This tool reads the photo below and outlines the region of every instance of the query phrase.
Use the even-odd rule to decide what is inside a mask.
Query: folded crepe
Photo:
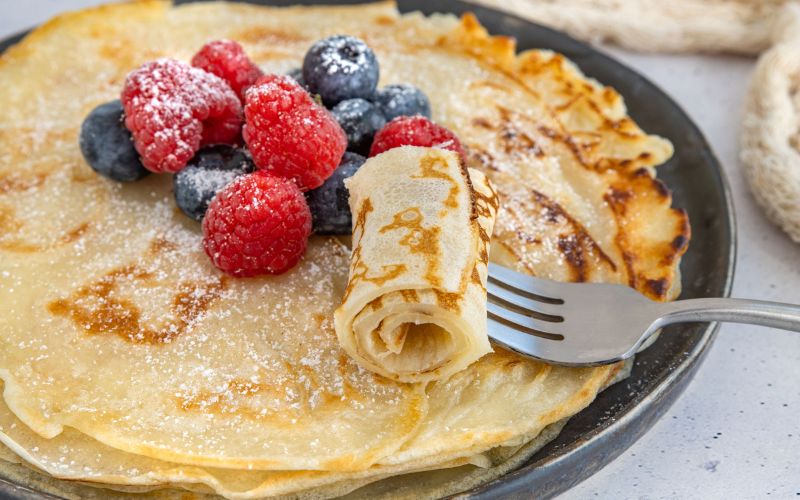
[[[486,310],[486,286],[489,242],[499,203],[495,191],[481,172],[463,167],[457,154],[447,150],[406,146],[390,150],[367,161],[347,183],[353,217],[353,247],[348,285],[341,305],[335,312],[335,329],[342,348],[363,367],[389,378],[403,382],[423,382],[443,378],[458,372],[492,350],[487,335]]]

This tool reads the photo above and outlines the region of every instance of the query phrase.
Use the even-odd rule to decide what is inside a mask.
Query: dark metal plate
[[[676,146],[673,158],[659,169],[659,175],[674,192],[674,205],[688,210],[694,236],[682,263],[683,297],[728,296],[732,282],[736,248],[734,213],[730,190],[718,160],[698,128],[674,101],[655,85],[629,68],[595,49],[564,34],[510,15],[457,0],[398,0],[400,11],[445,12],[457,14],[473,11],[491,33],[514,36],[520,49],[546,48],[565,54],[589,76],[615,88],[624,98],[633,119],[646,131],[668,138]],[[605,391],[586,409],[571,419],[558,437],[533,456],[524,466],[496,480],[467,492],[467,496],[474,499],[505,498],[548,498],[566,490],[591,475],[614,459],[644,434],[678,397],[696,371],[716,333],[717,325],[675,325],[666,329],[655,343],[637,357],[630,377]],[[0,481],[0,498],[53,498],[9,485]],[[253,0],[249,3],[280,6],[302,4],[363,3],[357,0],[341,2],[321,0]],[[0,43],[0,53],[21,38],[16,36]]]

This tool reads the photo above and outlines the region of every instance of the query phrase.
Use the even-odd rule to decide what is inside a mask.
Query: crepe
[[[311,43],[333,33],[349,33],[364,38],[379,56],[382,84],[406,82],[420,87],[431,99],[434,120],[454,131],[467,149],[467,165],[486,174],[501,201],[492,239],[491,261],[550,279],[625,283],[660,301],[675,297],[680,289],[678,265],[689,239],[686,214],[671,207],[669,191],[652,173],[672,153],[669,141],[643,133],[627,115],[620,95],[585,77],[562,56],[542,50],[516,54],[513,40],[488,36],[473,17],[399,15],[391,4],[279,9],[227,3],[201,3],[174,7],[162,2],[136,2],[82,11],[48,22],[0,58],[0,269],[0,374],[6,406],[35,434],[56,444],[73,435],[76,449],[103,446],[158,461],[203,468],[322,474],[346,491],[361,484],[349,474],[382,477],[378,471],[438,467],[532,440],[545,428],[586,408],[617,368],[553,368],[497,349],[453,376],[426,384],[397,382],[360,368],[341,348],[333,327],[333,314],[347,287],[350,249],[334,238],[312,237],[304,260],[286,276],[245,279],[226,278],[211,266],[200,245],[200,228],[175,209],[169,176],[154,176],[126,186],[102,179],[88,168],[77,149],[80,123],[92,107],[117,97],[127,72],[162,55],[187,60],[208,39],[235,38],[265,70],[283,72],[297,66]],[[64,478],[92,480],[68,448],[63,448]],[[288,495],[307,491],[309,484],[290,475],[280,486]],[[35,458],[36,444],[16,450]]]
[[[498,206],[497,195],[482,172],[461,167],[458,154],[445,150],[407,146],[388,151],[369,160],[347,183],[353,215],[353,246],[348,284],[341,305],[335,313],[335,328],[342,348],[364,367],[386,377],[403,382],[421,382],[442,379],[460,371],[491,350],[487,333],[486,308],[486,286],[489,241]]]
[[[114,486],[165,487],[178,485],[182,488],[197,491],[215,492],[229,498],[240,499],[261,498],[289,493],[297,489],[335,492],[348,491],[364,484],[398,472],[413,472],[427,467],[383,467],[378,470],[368,470],[344,474],[334,474],[311,471],[254,471],[227,469],[204,468],[166,462],[119,451],[87,438],[79,432],[69,429],[54,439],[46,439],[34,433],[15,417],[5,404],[0,404],[0,459],[11,460],[6,454],[16,455],[27,463],[58,478],[75,479]],[[482,463],[481,457],[465,457],[445,464],[437,464],[437,468],[455,467],[473,462]],[[64,460],[64,450],[69,450],[69,462]]]

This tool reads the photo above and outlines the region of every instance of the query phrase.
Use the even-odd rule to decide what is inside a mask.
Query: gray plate
[[[504,13],[454,0],[398,0],[402,12],[418,10],[424,13],[445,12],[459,14],[472,10],[491,33],[509,35],[517,38],[519,49],[546,48],[565,54],[589,76],[615,88],[624,97],[631,116],[645,131],[667,137],[676,146],[673,158],[659,169],[659,175],[674,192],[674,205],[687,209],[692,225],[692,242],[682,262],[683,298],[728,295],[732,284],[736,248],[734,213],[730,190],[718,161],[699,129],[676,103],[655,85],[629,68],[600,52],[564,34]],[[571,419],[557,438],[538,452],[522,467],[496,480],[467,492],[468,499],[527,498],[535,491],[537,498],[548,498],[566,490],[594,473],[619,455],[647,431],[668,409],[684,389],[702,361],[717,331],[717,325],[699,324],[668,327],[652,346],[637,356],[631,376],[600,394],[589,407]],[[12,485],[0,479],[0,498],[55,498]],[[266,0],[249,3],[278,5],[338,3],[330,1]],[[21,35],[0,42],[0,52],[19,40]]]

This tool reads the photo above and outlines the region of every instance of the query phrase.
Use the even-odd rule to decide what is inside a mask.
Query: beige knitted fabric
[[[591,41],[608,41],[636,51],[663,52],[728,52],[746,54],[757,54],[769,47],[772,22],[775,15],[786,0],[471,0],[476,3],[511,12],[521,17],[563,30],[580,39]]]
[[[789,234],[791,238],[800,243],[800,4],[789,4],[780,15],[781,23],[776,26],[775,45],[761,56],[754,72],[746,105],[741,138],[741,158],[745,166],[745,173],[755,197],[771,219]]]

